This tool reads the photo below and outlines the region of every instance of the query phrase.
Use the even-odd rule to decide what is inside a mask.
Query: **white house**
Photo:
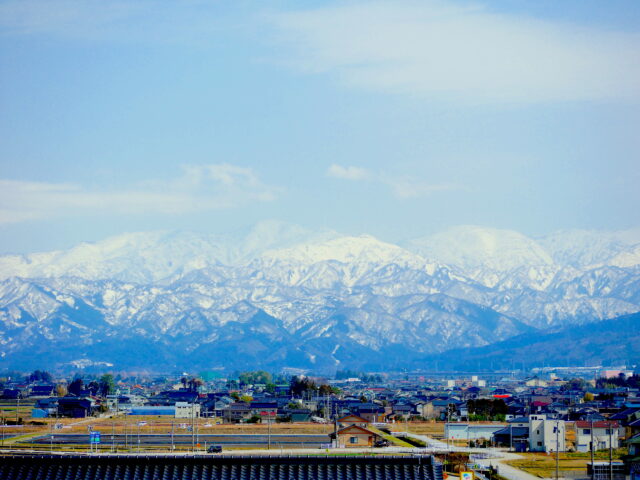
[[[539,414],[529,416],[529,451],[547,452],[558,451],[563,452],[566,450],[565,435],[565,422],[561,420],[548,420],[545,415]]]
[[[610,444],[612,448],[619,448],[620,443],[619,438],[618,423],[614,421],[597,421],[593,422],[587,421],[576,421],[576,449],[580,452],[586,452],[591,451],[592,445],[592,438],[594,450],[598,450],[609,449]]]
[[[199,418],[201,405],[196,403],[191,404],[187,402],[176,402],[175,407],[175,418],[193,418],[191,417]]]
[[[447,423],[445,426],[445,438],[456,440],[466,440],[464,441],[484,439],[490,440],[495,432],[504,428],[504,424],[478,424],[456,423]]]

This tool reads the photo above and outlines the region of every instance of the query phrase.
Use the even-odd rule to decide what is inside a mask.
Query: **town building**
[[[355,425],[351,425],[341,429],[336,432],[337,444],[338,448],[354,448],[373,447],[376,441],[379,437],[379,435],[365,428]],[[333,434],[330,435],[334,438]]]
[[[529,450],[540,452],[554,452],[558,451],[562,452],[566,451],[565,436],[565,422],[561,420],[548,420],[545,415],[531,415],[529,418]]]
[[[600,450],[619,447],[619,438],[618,423],[614,421],[597,421],[593,422],[585,421],[576,421],[576,450],[580,452],[587,452],[592,450]]]

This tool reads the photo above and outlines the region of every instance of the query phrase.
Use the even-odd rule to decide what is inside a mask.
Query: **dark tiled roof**
[[[512,434],[514,438],[519,437],[524,437],[528,436],[529,432],[529,427],[510,427],[512,428],[507,427],[496,431],[492,434],[495,436],[507,435],[507,436]]]
[[[629,427],[640,427],[640,418],[638,419],[633,421],[628,424]]]
[[[169,457],[131,457],[121,456],[99,457],[59,456],[17,456],[3,458],[0,468],[0,478],[7,480],[21,480],[27,478],[35,478],[46,480],[57,478],[70,478],[82,480],[120,480],[176,478],[194,480],[250,480],[254,479],[273,480],[343,480],[369,478],[380,480],[442,480],[442,466],[430,456],[396,457],[331,456],[285,457],[227,457],[223,456]]]
[[[639,411],[640,411],[640,405],[639,407],[629,408],[626,409],[622,411],[616,413],[610,417],[610,419],[615,420],[626,420],[628,416],[630,416],[634,414]]]

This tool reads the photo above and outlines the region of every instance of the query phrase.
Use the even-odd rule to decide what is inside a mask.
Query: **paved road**
[[[217,444],[229,447],[256,446],[266,447],[269,443],[269,435],[248,434],[242,435],[201,434],[193,436],[189,434],[174,434],[173,439],[174,445],[190,445],[194,442],[208,445]],[[105,445],[115,444],[120,445],[128,444],[134,446],[138,444],[138,440],[141,445],[172,445],[172,437],[170,434],[142,434],[138,436],[136,431],[125,436],[123,433],[112,436],[109,432],[102,431],[101,443]],[[329,435],[271,435],[270,442],[274,448],[319,448],[331,442]],[[57,445],[62,444],[89,444],[89,434],[57,434],[53,434],[53,444]],[[24,440],[28,443],[43,444],[48,445],[52,443],[50,434]]]
[[[473,454],[487,456],[479,462],[485,465],[496,466],[500,475],[510,480],[540,480],[540,478],[506,464],[505,461],[524,458],[521,456],[502,449],[492,448],[479,448],[457,447],[452,445],[448,445],[444,442],[440,441],[424,435],[419,435],[411,433],[405,434],[423,441],[428,445],[428,450],[436,452],[463,452]]]

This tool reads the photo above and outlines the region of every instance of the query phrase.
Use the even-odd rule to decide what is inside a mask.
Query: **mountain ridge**
[[[640,363],[640,350],[637,346],[640,342],[640,312],[601,321],[582,326],[542,331],[535,336],[519,335],[506,340],[472,350],[454,349],[434,357],[422,359],[423,367],[434,367],[446,360],[449,366],[459,369],[486,370],[490,367],[507,369],[546,366],[584,366],[626,364],[631,365]]]
[[[522,334],[533,335],[541,329],[578,325],[640,311],[640,265],[604,265],[580,267],[558,264],[536,249],[519,264],[514,260],[535,241],[518,234],[470,227],[469,236],[459,235],[463,226],[452,232],[460,238],[485,238],[479,245],[472,245],[459,256],[467,262],[471,254],[477,257],[472,263],[446,264],[368,235],[348,236],[329,231],[316,232],[279,222],[266,222],[237,235],[207,237],[191,233],[163,232],[132,234],[64,252],[39,254],[32,263],[11,264],[13,257],[0,257],[0,365],[9,364],[29,351],[60,351],[59,362],[75,360],[62,345],[76,338],[75,347],[82,360],[119,363],[104,345],[116,346],[117,340],[134,346],[136,338],[162,361],[175,364],[199,351],[198,363],[205,367],[220,357],[224,368],[240,350],[255,362],[276,362],[267,365],[330,369],[361,357],[364,363],[380,359],[383,352],[403,352],[403,358],[385,358],[390,365],[460,346],[478,348]],[[617,240],[609,258],[635,258],[637,245]],[[241,344],[248,342],[262,352],[272,347],[279,355],[249,356]],[[602,258],[602,244],[596,244],[596,253],[575,252],[574,258]],[[257,343],[250,323],[252,318],[262,326],[262,340]],[[465,249],[464,242],[452,242],[453,248]],[[101,351],[110,358],[90,358]],[[481,263],[487,245],[488,265]],[[441,245],[447,235],[439,236],[434,245]]]

